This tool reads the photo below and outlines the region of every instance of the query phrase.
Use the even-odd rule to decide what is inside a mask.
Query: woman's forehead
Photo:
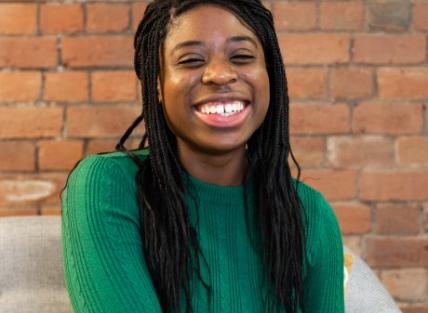
[[[177,44],[187,41],[199,41],[203,42],[213,40],[226,40],[235,37],[249,37],[257,42],[257,37],[241,19],[229,10],[218,5],[204,4],[195,7],[174,18],[169,28],[165,41],[164,49],[170,50],[175,48]]]

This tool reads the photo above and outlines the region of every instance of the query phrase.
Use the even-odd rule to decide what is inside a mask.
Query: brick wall
[[[367,260],[406,313],[428,313],[428,110],[428,68],[427,64],[428,0],[356,1],[265,1],[273,11],[286,66],[292,103],[291,124],[294,151],[303,168],[303,180],[321,190],[332,204],[340,221],[346,244]],[[0,216],[46,214],[59,214],[60,206],[58,196],[69,171],[78,159],[85,155],[113,149],[114,143],[140,111],[138,84],[132,69],[132,35],[145,7],[145,1],[81,1],[63,3],[32,1],[0,3]],[[140,126],[128,148],[133,148],[143,130]]]

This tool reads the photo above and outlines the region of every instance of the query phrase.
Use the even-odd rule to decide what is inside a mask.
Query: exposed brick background
[[[391,0],[283,1],[264,1],[272,9],[287,71],[291,104],[292,147],[303,169],[303,180],[322,191],[331,203],[339,219],[346,244],[369,263],[406,313],[428,313],[428,0]],[[113,149],[115,142],[140,111],[138,83],[132,68],[133,54],[133,35],[146,5],[145,1],[122,0],[26,1],[14,2],[0,1],[0,216],[46,214],[60,214],[59,193],[73,164],[85,155]],[[128,147],[135,147],[143,131],[139,126]]]

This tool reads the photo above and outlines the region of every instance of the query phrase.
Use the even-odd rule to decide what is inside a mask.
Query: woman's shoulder
[[[321,201],[325,200],[324,196],[323,195],[320,191],[313,187],[303,181],[293,178],[293,185],[295,188],[297,192],[299,199],[304,207],[307,208],[311,207],[315,204],[319,203]]]
[[[334,211],[326,198],[320,191],[313,187],[302,181],[297,182],[297,180],[293,179],[295,188],[296,187],[298,196],[307,220],[310,225],[322,223],[337,224],[337,219]]]
[[[307,255],[309,264],[314,264],[318,260],[323,258],[323,253],[329,253],[343,256],[343,251],[340,226],[338,220],[332,207],[322,193],[318,190],[304,182],[298,182],[297,192],[302,208],[304,215],[304,219],[306,227],[307,245]]]
[[[120,166],[124,168],[129,167],[136,166],[135,162],[130,157],[127,152],[121,151],[108,151],[106,152],[102,152],[95,154],[87,155],[83,160],[89,159],[93,162],[106,162],[113,163]],[[144,161],[148,157],[149,153],[149,149],[135,149],[133,150],[128,150],[129,154],[135,155],[139,160]]]
[[[77,162],[71,171],[69,176],[76,176],[81,179],[96,175],[102,177],[113,176],[117,179],[125,179],[130,177],[133,180],[138,169],[136,164],[126,152],[118,151],[111,151],[109,152],[103,152],[95,154],[91,154],[86,156]],[[149,153],[147,149],[140,149],[138,150],[131,150],[129,151],[142,161],[146,159]]]
[[[63,193],[67,193],[70,189],[77,193],[83,193],[89,196],[95,192],[111,193],[125,189],[129,192],[133,192],[136,187],[135,182],[135,178],[138,168],[134,161],[124,152],[118,151],[100,153],[88,155],[77,162],[69,174],[67,180],[63,189]],[[135,155],[142,161],[148,156],[148,150],[130,150]]]
[[[88,212],[98,217],[116,216],[114,217],[126,216],[133,220],[138,221],[138,209],[135,198],[136,187],[135,178],[137,171],[137,166],[134,162],[126,153],[116,151],[105,153],[87,155],[78,162],[70,173],[61,194],[62,208],[66,215],[73,212],[74,216],[79,216],[84,220],[86,220]],[[138,150],[135,154],[143,161],[147,156],[147,152]]]

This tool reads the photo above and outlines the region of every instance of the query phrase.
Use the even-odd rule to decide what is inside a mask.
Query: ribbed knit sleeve
[[[143,257],[139,232],[139,211],[131,185],[133,177],[126,176],[114,159],[100,156],[91,156],[82,160],[71,174],[68,180],[67,185],[62,195],[62,233],[63,257],[66,285],[72,304],[75,313],[157,313],[161,311],[158,300]]]
[[[309,224],[308,226],[307,255],[308,259],[307,268],[307,273],[305,281],[304,309],[304,313],[344,313],[344,274],[343,247],[341,234],[339,226],[333,210],[322,194],[310,188],[311,197],[304,195],[304,202],[308,207],[307,211]]]

